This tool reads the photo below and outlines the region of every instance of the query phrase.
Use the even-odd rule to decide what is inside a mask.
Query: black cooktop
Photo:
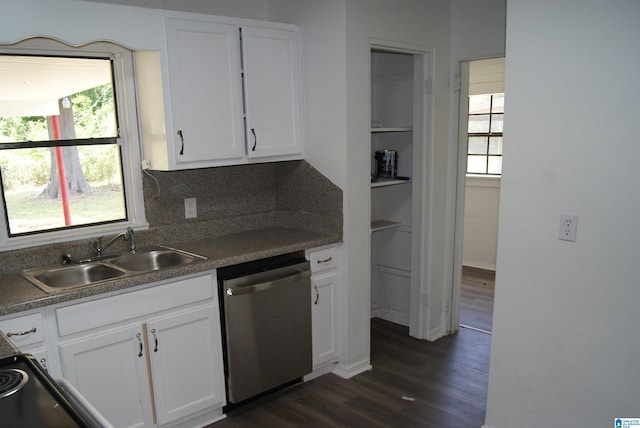
[[[30,354],[20,354],[0,359],[0,425],[15,428],[29,427],[54,428],[90,427],[91,425],[78,410],[74,408],[69,399],[60,391],[55,383]]]

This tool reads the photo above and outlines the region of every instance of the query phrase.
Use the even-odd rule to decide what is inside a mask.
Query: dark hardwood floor
[[[462,284],[460,304],[460,324],[486,331],[492,331],[492,321],[495,281],[495,272],[486,270],[463,266],[462,277]]]
[[[409,337],[407,327],[374,318],[371,323],[371,362],[373,369],[347,380],[329,374],[271,395],[228,412],[226,419],[208,428],[283,427],[387,427],[479,428],[484,424],[491,335],[463,327],[456,333],[433,342],[420,341]],[[462,299],[469,323],[490,329],[491,317],[488,300],[493,288],[493,281],[487,272],[465,269],[463,282],[467,284],[465,295]]]

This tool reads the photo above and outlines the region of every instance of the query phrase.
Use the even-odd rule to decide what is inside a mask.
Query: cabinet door
[[[320,275],[314,275],[311,280],[312,292],[312,314],[313,364],[315,368],[324,363],[334,360],[337,356],[337,321],[336,304],[337,282],[337,274],[335,273]]]
[[[157,422],[163,424],[204,409],[214,407],[222,407],[225,403],[221,343],[218,306],[210,305],[205,307],[151,320],[145,326],[148,344]]]
[[[63,377],[73,384],[78,390],[114,427],[136,427],[153,426],[146,365],[146,359],[144,354],[142,330],[138,325],[59,345],[63,370]]]
[[[292,155],[300,155],[302,151],[300,124],[301,120],[300,105],[300,74],[298,33],[293,31],[248,27],[242,27],[246,116],[246,128],[248,156],[252,158]]]
[[[188,168],[190,162],[202,165],[211,160],[210,165],[215,165],[217,161],[228,161],[242,159],[245,152],[243,122],[242,87],[240,68],[239,30],[238,26],[189,20],[168,19],[167,24],[169,61],[174,132],[173,138],[176,163]]]

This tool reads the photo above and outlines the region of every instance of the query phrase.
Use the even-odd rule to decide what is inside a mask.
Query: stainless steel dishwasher
[[[311,306],[310,266],[303,253],[294,253],[219,269],[218,276],[223,305],[223,312],[226,386],[228,402],[235,404],[277,387],[297,380],[312,371]]]

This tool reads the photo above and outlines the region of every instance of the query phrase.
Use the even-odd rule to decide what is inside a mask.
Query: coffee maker
[[[376,151],[374,157],[375,161],[375,165],[373,177],[375,180],[384,179],[397,179],[397,171],[398,153],[394,150],[382,150],[380,151]]]

